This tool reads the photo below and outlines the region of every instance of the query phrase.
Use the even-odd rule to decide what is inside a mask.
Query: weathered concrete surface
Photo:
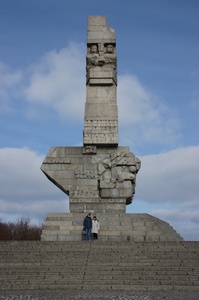
[[[0,291],[8,291],[35,290],[52,291],[56,290],[89,292],[101,292],[130,293],[143,292],[148,293],[160,291],[171,292],[179,291],[188,292],[199,292],[199,242],[104,242],[100,241],[62,242],[30,242],[0,241]]]
[[[64,220],[59,218],[59,214],[48,215],[42,233],[42,240],[49,241],[80,241],[83,219],[89,212],[98,217],[101,225],[100,240],[105,241],[121,241],[132,240],[136,241],[151,240],[157,241],[162,240],[183,240],[167,223],[149,216],[138,219],[134,214],[126,216],[126,205],[131,204],[135,191],[136,177],[141,165],[140,160],[130,151],[128,147],[118,146],[118,130],[117,87],[117,64],[115,31],[109,26],[105,16],[88,16],[87,41],[86,68],[87,77],[86,84],[86,98],[84,120],[83,147],[52,147],[43,162],[41,169],[48,178],[65,193],[69,196],[69,207],[70,213],[64,216]]]
[[[70,212],[88,212],[92,211],[101,212],[108,212],[111,205],[111,210],[125,212],[127,204],[131,203],[135,190],[135,186],[136,174],[140,167],[140,161],[130,152],[128,147],[116,147],[112,148],[108,147],[52,147],[44,161],[41,168],[47,177],[68,195],[70,200]]]
[[[133,241],[183,241],[182,237],[167,223],[148,214],[135,214],[115,213],[115,210],[113,215],[111,212],[103,213],[98,212],[97,217],[100,223],[99,240],[102,241],[116,241],[120,242]],[[85,215],[84,213],[48,213],[42,232],[42,241],[82,241],[82,226]],[[99,207],[104,207],[101,203]]]
[[[84,121],[84,145],[93,145],[118,146],[118,111],[116,94],[117,82],[117,68],[116,45],[116,40],[115,31],[109,27],[107,20],[104,16],[88,16],[87,39],[87,52],[86,61],[87,79],[86,86],[87,90],[86,99]]]
[[[139,291],[131,292],[117,292],[85,291],[77,291],[49,290],[44,291],[12,291],[0,292],[0,299],[3,300],[47,300],[52,299],[52,300],[56,299],[67,300],[77,300],[81,299],[90,300],[103,300],[107,299],[112,300],[199,300],[199,293],[196,291],[169,291],[137,292]]]
[[[84,120],[83,143],[83,147],[52,147],[49,152],[42,165],[41,169],[47,177],[65,193],[69,196],[70,208],[70,212],[89,212],[91,211],[109,213],[109,211],[121,212],[125,212],[126,204],[131,204],[135,189],[136,175],[140,168],[141,162],[134,154],[130,152],[128,147],[118,147],[118,115],[116,91],[117,85],[117,67],[115,31],[109,27],[107,20],[104,16],[88,16],[86,68],[87,74],[86,88],[87,86]]]

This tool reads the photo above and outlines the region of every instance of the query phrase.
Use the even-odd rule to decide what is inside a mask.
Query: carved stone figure
[[[87,70],[88,70],[93,67],[99,65],[99,61],[98,46],[96,45],[91,45],[89,49],[88,47],[89,54],[87,56]]]

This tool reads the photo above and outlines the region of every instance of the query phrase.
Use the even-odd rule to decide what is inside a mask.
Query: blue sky
[[[63,0],[0,0],[0,220],[9,221],[22,216],[29,216],[36,221],[43,221],[48,212],[64,212],[68,210],[68,201],[66,196],[46,178],[40,170],[41,164],[51,146],[82,146],[84,107],[86,97],[85,80],[87,15],[105,15],[111,27],[115,29],[117,41],[118,75],[119,146],[129,146],[132,152],[142,160],[142,167],[137,177],[136,193],[132,204],[126,208],[128,213],[148,213],[168,222],[187,240],[199,240],[199,142],[198,138],[199,118],[199,0],[136,0],[110,1],[73,0],[72,2]]]

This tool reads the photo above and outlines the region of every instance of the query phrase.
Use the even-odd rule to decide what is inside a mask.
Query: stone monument
[[[117,69],[116,40],[115,31],[109,26],[105,16],[88,16],[87,41],[86,70],[86,98],[84,120],[83,143],[83,147],[52,147],[42,164],[41,169],[50,181],[51,181],[65,193],[69,196],[69,213],[58,213],[48,214],[42,234],[42,240],[60,240],[73,241],[81,239],[82,222],[86,214],[91,213],[99,218],[101,223],[100,240],[147,240],[146,236],[153,237],[158,234],[155,229],[150,236],[145,233],[147,224],[153,224],[159,222],[151,216],[147,215],[126,214],[126,205],[131,203],[135,192],[136,176],[140,168],[141,164],[140,160],[125,146],[118,146],[118,122],[117,91]],[[160,233],[156,239],[160,239]]]

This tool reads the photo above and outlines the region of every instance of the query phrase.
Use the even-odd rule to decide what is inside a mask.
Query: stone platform
[[[97,217],[100,223],[99,240],[102,241],[183,241],[182,237],[167,223],[148,214],[135,214],[117,213],[112,214],[98,213]],[[44,227],[42,231],[42,241],[78,241],[82,240],[83,219],[84,219],[86,213],[49,213],[47,216]]]

